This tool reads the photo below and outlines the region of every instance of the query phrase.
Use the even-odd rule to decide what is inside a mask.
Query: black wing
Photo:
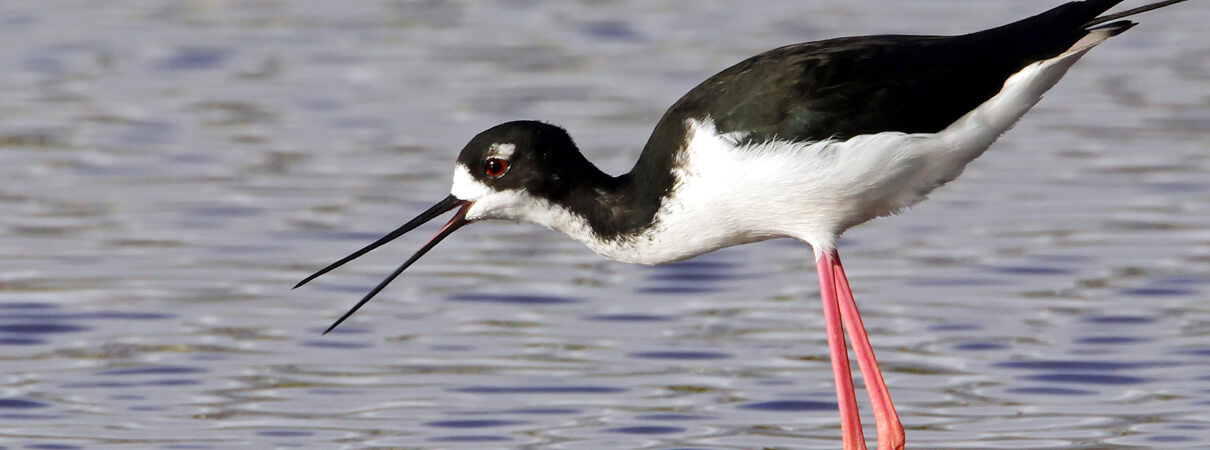
[[[1059,55],[1087,34],[1086,24],[1122,0],[1096,0],[1066,4],[1019,22],[971,34],[950,37],[889,35],[842,38],[787,46],[759,54],[718,73],[690,91],[675,104],[661,122],[711,116],[719,132],[746,132],[755,141],[776,137],[791,140],[817,140],[888,131],[936,133],[999,92],[1007,78],[1031,63]]]

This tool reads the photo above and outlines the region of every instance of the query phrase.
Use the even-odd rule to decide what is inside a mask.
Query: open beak
[[[294,288],[298,288],[314,279],[339,267],[385,244],[442,214],[454,208],[461,207],[450,220],[416,252],[367,294],[349,310],[324,331],[324,335],[329,333],[364,305],[403,272],[407,268],[454,231],[470,222],[466,218],[466,214],[472,203],[450,195],[402,226],[363,248],[333,263],[300,281]]]

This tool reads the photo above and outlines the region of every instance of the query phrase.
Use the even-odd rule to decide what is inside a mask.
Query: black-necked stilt
[[[395,231],[304,279],[296,288],[454,208],[458,211],[439,232],[328,329],[335,328],[441,240],[467,223],[490,219],[526,220],[566,233],[605,257],[625,262],[657,264],[681,260],[724,247],[783,237],[797,238],[814,248],[845,448],[865,448],[843,335],[846,329],[875,412],[879,448],[902,448],[905,436],[871,349],[836,249],[836,240],[849,228],[915,204],[933,190],[957,176],[1040,99],[1089,49],[1135,25],[1119,18],[1184,1],[1169,0],[1111,15],[1099,16],[1122,0],[1092,0],[1069,3],[1012,24],[962,36],[874,36],[842,38],[787,46],[756,55],[709,78],[677,101],[660,120],[631,172],[616,177],[603,173],[584,157],[563,128],[536,121],[507,122],[475,135],[458,156],[450,195]]]

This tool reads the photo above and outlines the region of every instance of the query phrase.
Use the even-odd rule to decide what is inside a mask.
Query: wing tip
[[[1105,37],[1110,37],[1118,35],[1138,25],[1138,23],[1128,20],[1122,20],[1094,26],[1086,30],[1091,34],[1100,31],[1104,31],[1108,35]]]
[[[1065,55],[1077,52],[1085,51],[1112,37],[1116,36],[1134,27],[1138,23],[1127,20],[1122,20],[1096,26],[1087,30],[1087,34],[1068,49],[1064,54]]]
[[[1165,0],[1156,2],[1139,7],[1117,13],[1098,17],[1084,24],[1084,28],[1091,30],[1104,28],[1099,25],[1122,18],[1135,15],[1186,1],[1187,0]],[[1113,22],[1109,25],[1122,23],[1120,22]],[[1128,26],[1120,31],[1130,28]]]

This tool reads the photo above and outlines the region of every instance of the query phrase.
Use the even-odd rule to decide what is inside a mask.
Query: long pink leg
[[[850,344],[853,348],[872,407],[876,423],[880,450],[903,449],[905,444],[905,433],[895,409],[879,368],[838,254],[834,252],[823,258],[830,261],[835,288],[838,293],[840,312],[844,326],[848,334]]]
[[[832,259],[819,250],[815,250],[816,260],[828,342],[833,373],[841,420],[841,428],[843,440],[843,449],[848,450],[865,450],[866,446],[861,426],[849,364],[842,323],[842,316],[839,306]]]

